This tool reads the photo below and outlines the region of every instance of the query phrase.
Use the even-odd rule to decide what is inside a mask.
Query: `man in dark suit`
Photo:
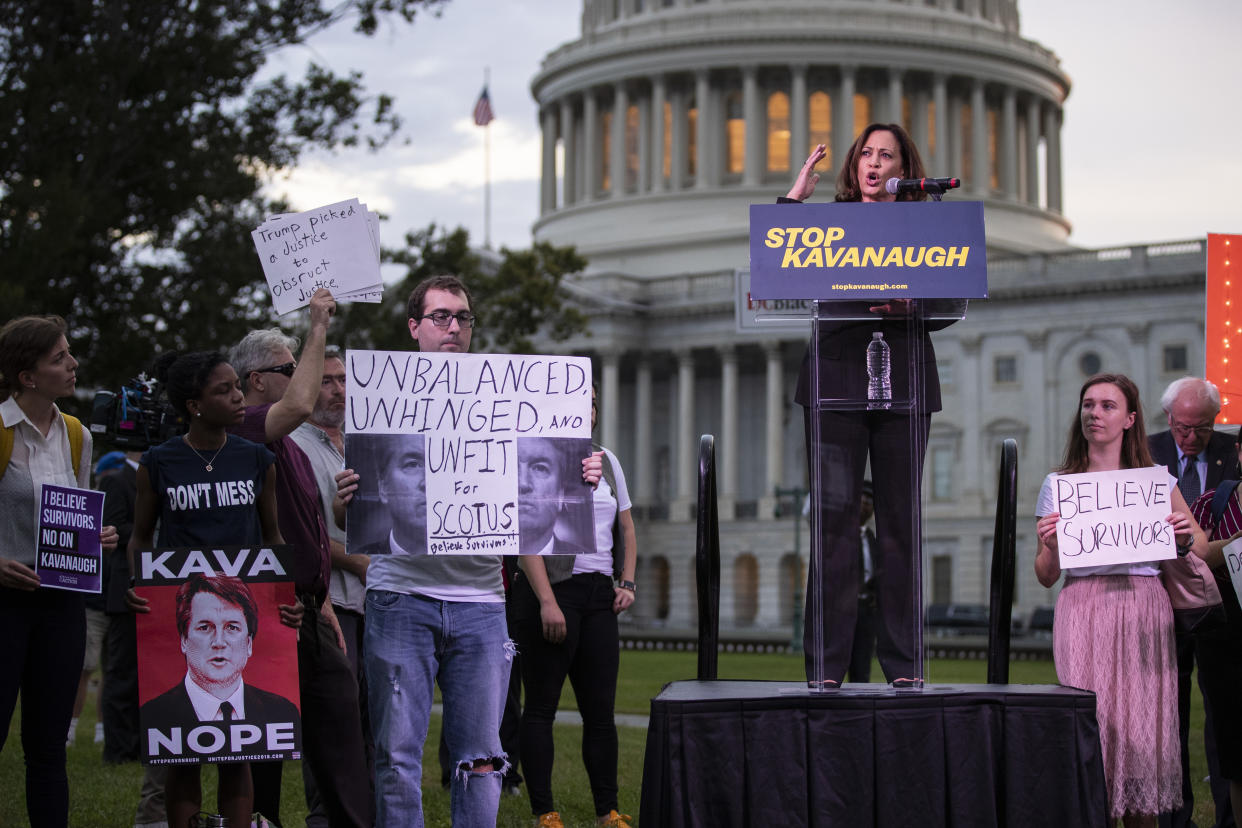
[[[868,524],[873,514],[873,493],[871,480],[864,480],[860,510],[858,607],[848,677],[851,683],[866,683],[870,681],[871,664],[876,642],[875,633],[875,617],[876,592],[879,574],[877,569],[876,536]]]
[[[1164,465],[1175,478],[1186,502],[1190,504],[1206,491],[1215,489],[1222,479],[1237,477],[1237,469],[1234,438],[1213,428],[1221,407],[1219,391],[1210,381],[1184,376],[1170,384],[1160,399],[1170,429],[1149,435],[1149,447],[1154,460]],[[1178,663],[1179,717],[1183,779],[1183,806],[1173,813],[1160,815],[1159,822],[1162,828],[1181,828],[1192,826],[1193,800],[1189,766],[1189,719],[1191,679],[1196,657],[1195,633],[1202,630],[1183,623],[1175,610]],[[1211,712],[1205,696],[1205,748],[1219,828],[1233,826],[1228,783],[1220,776],[1211,724]]]
[[[244,722],[260,725],[275,723],[292,725],[287,731],[295,741],[300,724],[297,707],[286,698],[245,684],[242,674],[253,651],[253,641],[258,627],[258,609],[249,589],[240,579],[218,574],[212,577],[196,573],[178,589],[176,604],[176,622],[187,669],[184,679],[164,693],[146,702],[140,712],[144,728],[166,729],[198,722]],[[256,752],[270,752],[261,742],[252,746]],[[216,752],[225,752],[222,744]]]

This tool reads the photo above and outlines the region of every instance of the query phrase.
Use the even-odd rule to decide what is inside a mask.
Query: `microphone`
[[[892,178],[888,179],[885,185],[886,192],[893,195],[909,192],[925,192],[935,194],[942,193],[947,190],[960,187],[962,182],[957,178],[952,177],[948,178],[936,178],[906,179]]]

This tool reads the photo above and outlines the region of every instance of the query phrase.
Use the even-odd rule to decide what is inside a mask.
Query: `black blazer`
[[[1235,449],[1236,443],[1234,436],[1215,430],[1210,439],[1206,450],[1207,470],[1204,492],[1213,490],[1225,479],[1238,479],[1238,471]],[[1165,465],[1173,477],[1179,477],[1178,450],[1171,431],[1167,430],[1149,435],[1149,449],[1155,462]]]
[[[182,726],[197,722],[198,718],[183,681],[179,681],[172,688],[142,705],[140,709],[140,720],[144,728]],[[285,697],[245,684],[243,690],[246,718],[237,720],[258,724],[285,722],[300,723],[299,714],[296,706]]]

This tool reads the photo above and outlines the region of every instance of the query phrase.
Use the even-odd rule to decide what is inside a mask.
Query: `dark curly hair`
[[[916,145],[904,128],[896,124],[872,123],[861,132],[847,153],[837,179],[835,202],[859,202],[862,198],[857,172],[860,153],[872,134],[878,131],[889,131],[895,136],[901,153],[901,178],[922,178],[926,176],[922,160]],[[926,200],[927,194],[923,192],[902,193],[897,196],[897,201],[919,201]]]
[[[199,399],[211,373],[219,365],[227,362],[226,356],[220,351],[202,351],[189,353],[167,352],[158,357],[153,368],[153,372],[174,408],[184,416],[189,417],[186,401]]]

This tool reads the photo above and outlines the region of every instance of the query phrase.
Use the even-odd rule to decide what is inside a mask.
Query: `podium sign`
[[[987,296],[987,266],[982,202],[899,202],[887,203],[760,204],[750,206],[751,297],[763,300],[814,299],[827,300],[917,298],[982,298]]]

